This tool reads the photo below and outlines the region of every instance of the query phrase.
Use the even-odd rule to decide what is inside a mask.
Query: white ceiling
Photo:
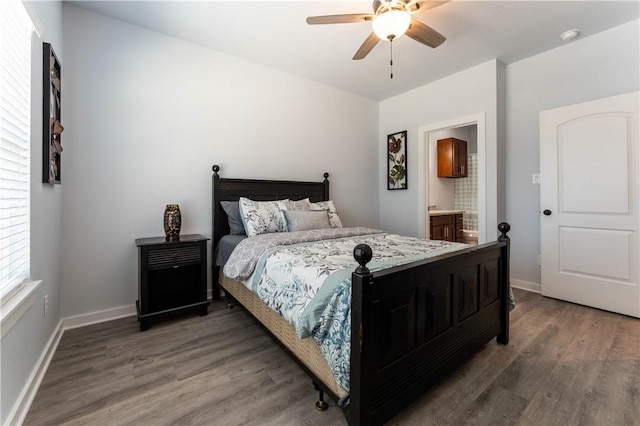
[[[430,10],[416,13],[412,17],[425,23],[448,38],[435,50],[405,36],[393,42],[393,79],[389,78],[389,43],[382,40],[364,60],[352,61],[352,56],[371,31],[370,23],[320,25],[308,26],[305,21],[307,16],[372,12],[372,1],[229,1],[69,1],[74,5],[287,72],[376,100],[386,99],[451,74],[496,58],[508,64],[567,43],[560,38],[560,33],[578,27],[581,32],[577,40],[639,18],[640,1],[452,1]]]

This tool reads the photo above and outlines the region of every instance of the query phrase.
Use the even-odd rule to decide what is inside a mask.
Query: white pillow
[[[328,210],[283,210],[289,232],[310,230],[331,228],[329,221]]]
[[[246,233],[249,237],[265,233],[282,232],[287,232],[287,224],[283,214],[281,208],[288,199],[275,201],[254,201],[244,197],[240,197],[239,202],[239,207],[242,220]]]
[[[328,209],[329,211],[328,216],[329,214],[329,222],[332,228],[342,228],[343,226],[340,219],[334,203],[332,200],[327,201],[323,201],[315,203],[311,203],[311,210],[323,210]]]

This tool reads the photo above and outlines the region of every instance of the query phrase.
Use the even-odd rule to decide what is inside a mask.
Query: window
[[[0,296],[3,302],[30,277],[30,163],[31,89],[31,42],[33,25],[20,0],[2,0],[0,4],[0,80],[0,268]]]

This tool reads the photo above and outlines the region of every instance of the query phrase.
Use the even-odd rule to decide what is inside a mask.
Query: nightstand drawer
[[[176,248],[166,248],[149,250],[147,260],[149,268],[159,267],[176,266],[200,262],[201,258],[201,251],[198,245],[190,246]]]

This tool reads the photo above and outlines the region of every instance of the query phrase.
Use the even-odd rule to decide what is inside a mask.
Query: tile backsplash
[[[466,178],[456,178],[454,181],[454,210],[463,210],[466,212],[463,216],[463,228],[467,230],[478,230],[478,224],[477,212],[478,208],[478,187],[477,182],[478,168],[477,153],[468,154],[468,170]]]

